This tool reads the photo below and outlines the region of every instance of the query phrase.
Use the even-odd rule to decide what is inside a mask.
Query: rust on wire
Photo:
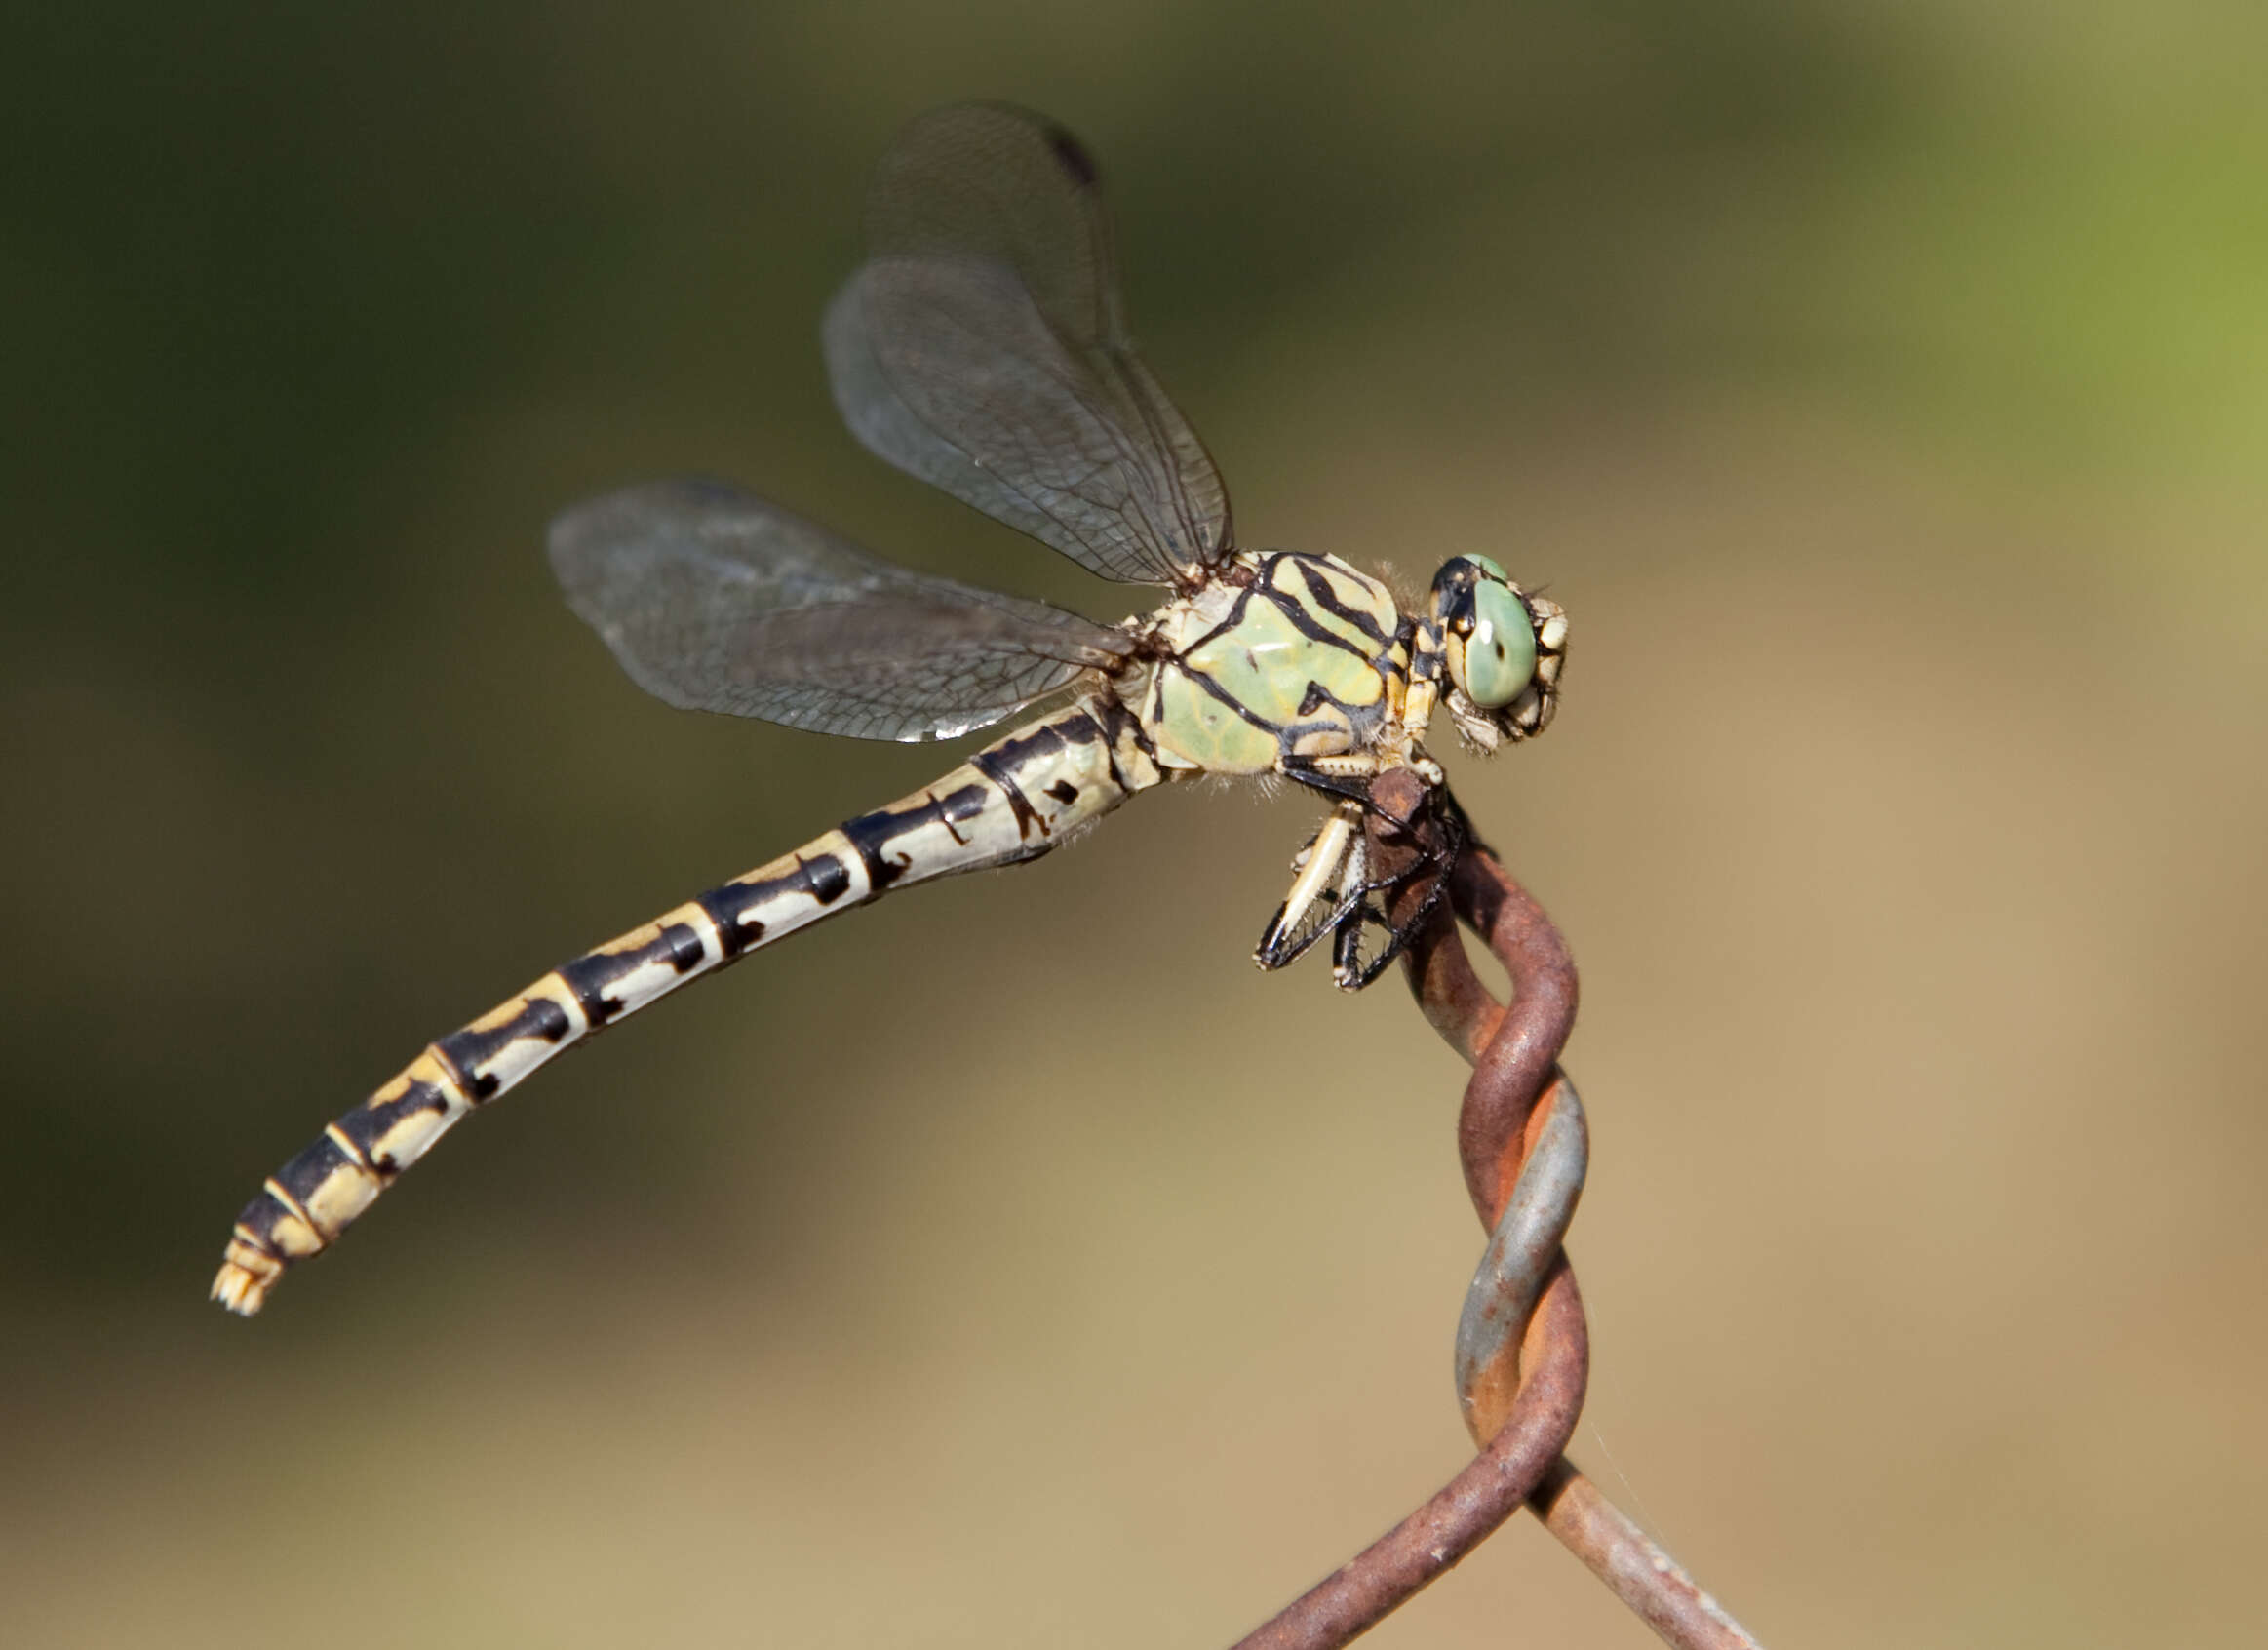
[[[1588,1139],[1579,1097],[1556,1063],[1574,1023],[1578,994],[1573,961],[1554,923],[1460,820],[1455,834],[1466,844],[1450,877],[1450,900],[1437,904],[1403,957],[1406,977],[1426,1018],[1474,1068],[1460,1114],[1458,1140],[1466,1185],[1490,1238],[1466,1300],[1457,1341],[1458,1393],[1480,1452],[1448,1485],[1350,1561],[1242,1641],[1237,1650],[1326,1650],[1348,1643],[1458,1562],[1524,1504],[1662,1638],[1683,1650],[1752,1650],[1756,1642],[1563,1456],[1582,1408],[1588,1369],[1587,1330],[1574,1276],[1560,1245],[1584,1178]],[[1373,823],[1371,846],[1382,874],[1407,875],[1448,835],[1416,775],[1395,771],[1377,781],[1373,800],[1407,826]],[[1512,1002],[1500,1005],[1475,974],[1456,927],[1462,919],[1506,966]],[[1398,923],[1417,916],[1426,892],[1422,878],[1396,895],[1391,914]]]

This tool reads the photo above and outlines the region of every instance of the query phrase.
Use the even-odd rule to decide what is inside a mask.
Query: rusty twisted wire
[[[1588,1140],[1580,1100],[1557,1061],[1576,1017],[1577,974],[1564,941],[1545,914],[1483,845],[1469,840],[1451,874],[1448,901],[1436,905],[1404,957],[1405,975],[1427,1019],[1475,1069],[1465,1092],[1457,1135],[1466,1187],[1490,1238],[1466,1299],[1456,1341],[1459,1395],[1479,1453],[1451,1482],[1359,1554],[1239,1643],[1237,1650],[1325,1650],[1348,1643],[1457,1563],[1524,1504],[1662,1638],[1683,1650],[1755,1650],[1755,1641],[1562,1454],[1581,1413],[1588,1370],[1587,1329],[1574,1276],[1561,1245],[1585,1175]],[[1408,831],[1373,824],[1371,846],[1384,873],[1408,872],[1444,831],[1415,774],[1386,774],[1373,794],[1386,811],[1411,821]],[[1499,1005],[1475,973],[1456,928],[1462,918],[1506,965],[1513,1002]],[[1397,895],[1392,915],[1398,923],[1419,913],[1423,882]]]

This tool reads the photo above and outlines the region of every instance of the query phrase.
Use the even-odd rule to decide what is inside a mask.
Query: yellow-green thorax
[[[1139,712],[1163,766],[1236,774],[1267,772],[1284,757],[1321,757],[1367,750],[1400,714],[1408,674],[1408,650],[1396,603],[1383,585],[1335,557],[1275,552],[1242,554],[1206,588],[1164,609],[1149,634],[1166,654],[1153,672]]]

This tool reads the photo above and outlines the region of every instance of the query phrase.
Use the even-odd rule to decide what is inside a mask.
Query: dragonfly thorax
[[[1141,698],[1140,714],[1162,766],[1243,775],[1268,771],[1285,758],[1325,757],[1371,749],[1398,722],[1407,682],[1408,650],[1402,615],[1386,587],[1336,557],[1286,552],[1244,553],[1208,585],[1161,609],[1146,635],[1158,659]]]

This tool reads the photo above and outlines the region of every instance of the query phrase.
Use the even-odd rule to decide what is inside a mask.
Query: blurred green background
[[[0,1246],[0,1639],[12,1645],[436,1645],[1225,1643],[1355,1550],[1461,1463],[1448,1344],[1478,1239],[1452,1153],[1461,1072],[1392,985],[1344,1001],[1318,965],[1262,978],[1246,959],[1313,806],[1227,787],[1150,798],[1045,863],[927,889],[815,932],[630,1025],[459,1134],[251,1325],[203,1303],[229,1219],[262,1176],[433,1037],[586,945],[931,776],[939,756],[675,713],[636,692],[556,597],[539,552],[547,514],[589,491],[662,473],[730,475],[910,562],[1117,616],[1127,598],[864,456],[834,422],[815,345],[820,306],[855,258],[862,178],[902,118],[972,95],[1032,103],[1083,133],[1113,177],[1141,336],[1231,477],[1246,542],[1331,550],[1421,583],[1445,553],[1484,550],[1568,606],[1576,638],[1563,717],[1539,745],[1453,768],[1475,818],[1562,921],[1586,972],[1573,1065],[1594,1113],[1595,1167],[1572,1244],[1594,1320],[1595,1379],[1577,1456],[1773,1644],[2252,1644],[2254,1535],[2268,1475],[2260,999],[2268,984],[2268,13],[2250,2],[1861,6],[1818,0],[1315,9],[969,4],[12,7],[0,101],[4,517]],[[1525,1519],[1378,1632],[1382,1645],[1640,1644],[1645,1631]]]

